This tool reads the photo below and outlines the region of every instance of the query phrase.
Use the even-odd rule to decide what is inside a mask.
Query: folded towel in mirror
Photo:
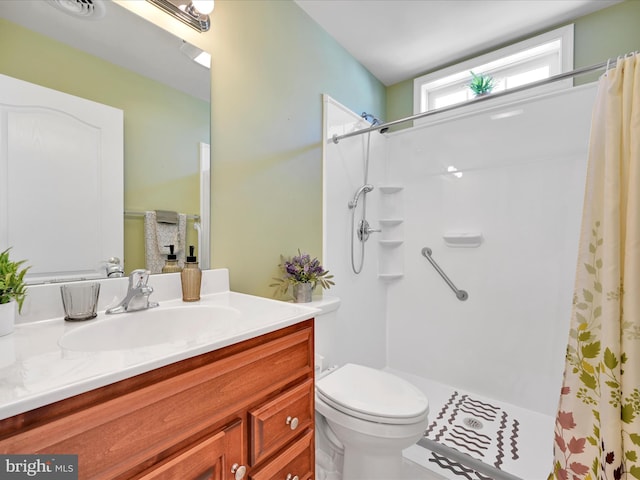
[[[167,257],[166,255],[170,252],[169,245],[174,245],[174,254],[176,254],[178,262],[181,267],[184,263],[186,254],[186,225],[187,215],[182,213],[178,214],[178,221],[174,224],[162,223],[158,221],[156,211],[147,211],[145,214],[144,224],[145,236],[145,267],[152,273],[160,273]]]
[[[174,211],[155,210],[156,216],[156,221],[159,223],[173,224],[174,225],[178,224],[178,213]]]

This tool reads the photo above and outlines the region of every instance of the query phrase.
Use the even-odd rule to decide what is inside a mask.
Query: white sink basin
[[[240,314],[238,310],[228,307],[195,305],[191,306],[153,308],[148,310],[106,316],[86,325],[77,328],[66,333],[59,339],[58,344],[65,349],[75,351],[100,351],[127,350],[164,344],[185,344],[202,340],[213,339],[233,329]]]

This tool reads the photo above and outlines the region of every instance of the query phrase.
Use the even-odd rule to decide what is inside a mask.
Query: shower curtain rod
[[[336,144],[341,140],[347,138],[374,131],[385,129],[407,122],[427,117],[435,114],[454,110],[461,107],[482,102],[491,99],[527,90],[533,88],[587,73],[605,69],[615,66],[616,58],[608,61],[593,65],[576,69],[521,86],[499,92],[486,96],[477,97],[470,101],[417,114],[397,120],[379,124],[371,127],[340,135],[334,134],[332,140]]]

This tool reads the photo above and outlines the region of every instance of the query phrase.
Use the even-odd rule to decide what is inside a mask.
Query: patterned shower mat
[[[520,456],[518,439],[520,422],[501,407],[459,392],[454,390],[425,432],[424,439],[418,443],[429,450],[429,464],[436,470],[442,470],[454,475],[471,480],[489,480],[503,478],[517,478],[505,472],[512,471]]]

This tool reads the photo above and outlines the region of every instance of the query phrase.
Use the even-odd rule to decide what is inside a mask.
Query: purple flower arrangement
[[[314,289],[318,284],[323,288],[328,289],[335,283],[331,280],[334,276],[328,275],[329,271],[324,269],[317,258],[311,258],[310,254],[302,253],[298,249],[298,255],[288,258],[280,256],[280,263],[278,266],[282,274],[280,278],[273,278],[277,281],[269,286],[273,287],[277,287],[275,294],[281,296],[287,293],[289,286],[302,283],[311,283]]]

